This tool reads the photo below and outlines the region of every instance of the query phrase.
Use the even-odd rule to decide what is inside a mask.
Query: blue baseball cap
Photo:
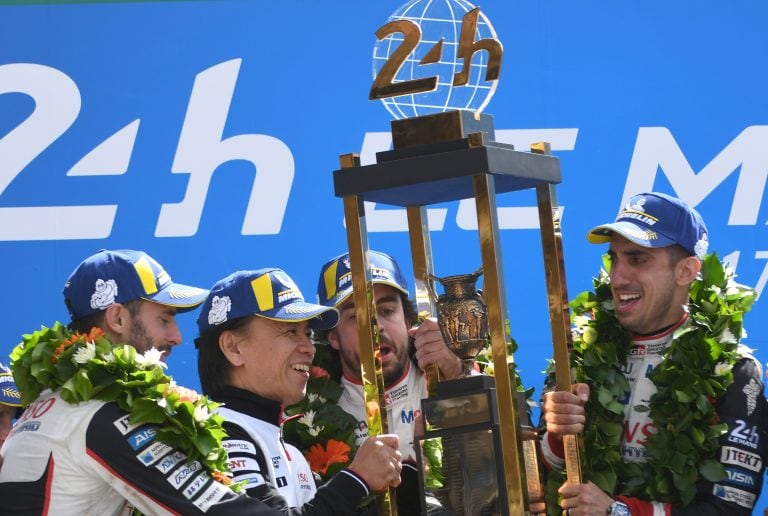
[[[336,326],[340,315],[335,308],[306,302],[301,292],[294,282],[283,270],[276,268],[266,268],[253,271],[238,271],[217,282],[212,288],[204,303],[197,321],[199,331],[201,335],[212,328],[233,320],[252,315],[283,322],[298,322],[308,320],[313,330],[327,330]]]
[[[0,404],[2,404],[14,407],[21,407],[21,395],[19,390],[16,385],[11,372],[9,368],[0,361]]]
[[[138,298],[175,308],[180,312],[191,310],[203,302],[208,292],[207,290],[172,282],[171,277],[158,262],[144,252],[131,250],[101,250],[83,261],[70,276],[63,289],[64,298],[72,320],[98,313],[114,303],[125,303]]]
[[[352,293],[352,277],[349,253],[345,253],[328,261],[321,269],[318,285],[317,295],[319,304],[331,307],[340,307]],[[390,256],[382,252],[370,250],[369,255],[369,260],[372,283],[388,285],[407,295],[409,294],[407,283],[396,261]]]
[[[707,229],[699,213],[680,199],[661,193],[652,192],[639,194],[630,198],[618,214],[614,222],[598,226],[589,231],[586,239],[591,243],[604,243],[609,241],[611,234],[616,233],[643,247],[658,248],[679,245],[691,254],[701,259],[706,253],[709,245]]]

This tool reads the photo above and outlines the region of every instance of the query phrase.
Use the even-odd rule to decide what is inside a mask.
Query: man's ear
[[[129,332],[130,326],[132,324],[131,315],[125,306],[119,303],[113,303],[105,309],[103,319],[105,328],[103,329],[118,342],[125,342],[125,339]]]
[[[327,336],[327,340],[332,348],[337,351],[340,351],[340,346],[338,332],[336,328],[335,328],[328,331]]]
[[[239,344],[243,341],[239,337],[238,339],[234,332],[230,331],[223,331],[219,336],[218,344],[220,349],[224,355],[233,366],[242,366],[245,362],[245,358],[241,352]]]
[[[676,280],[679,285],[689,285],[696,279],[701,267],[701,262],[696,256],[688,256],[679,261],[676,265],[675,272],[675,276]]]

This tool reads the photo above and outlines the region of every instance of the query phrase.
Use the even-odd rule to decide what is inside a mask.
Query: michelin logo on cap
[[[96,280],[94,293],[91,296],[90,304],[91,308],[102,310],[115,303],[115,299],[118,294],[118,287],[114,279],[104,280],[100,278]]]
[[[217,325],[226,322],[228,313],[231,309],[231,300],[229,296],[213,296],[211,308],[208,314],[208,321],[209,325]]]

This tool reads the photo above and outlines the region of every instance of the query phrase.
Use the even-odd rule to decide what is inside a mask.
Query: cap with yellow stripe
[[[0,361],[0,404],[16,407],[21,407],[21,394],[14,381],[11,371]]]
[[[243,317],[254,315],[282,322],[292,322],[309,321],[311,328],[315,330],[325,330],[333,328],[338,322],[339,315],[336,309],[312,303],[306,302],[301,292],[294,282],[283,270],[276,268],[266,268],[253,271],[238,271],[217,282],[211,289],[204,303],[197,321],[199,332],[203,334],[213,328]]]
[[[321,269],[318,285],[317,296],[318,302],[324,306],[339,307],[352,295],[352,277],[349,253],[345,253],[326,262]],[[407,283],[396,261],[389,255],[380,251],[370,250],[368,256],[372,283],[388,285],[407,295],[409,294]]]
[[[124,303],[137,299],[143,299],[164,305],[174,307],[181,312],[193,309],[203,302],[209,291],[200,288],[174,283],[169,275],[158,262],[144,252],[131,250],[101,250],[83,261],[70,276],[65,285],[63,292],[70,317],[74,320],[99,312],[114,303]]]

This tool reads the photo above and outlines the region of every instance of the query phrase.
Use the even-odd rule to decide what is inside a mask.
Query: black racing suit
[[[721,448],[717,457],[727,472],[728,478],[715,484],[703,482],[695,499],[684,508],[661,502],[651,502],[629,497],[618,497],[630,507],[633,516],[670,515],[691,515],[702,516],[718,514],[737,515],[750,515],[761,490],[768,443],[768,405],[764,396],[761,366],[743,347],[739,347],[743,357],[733,367],[734,381],[716,405],[719,421],[728,425],[728,431],[720,439]],[[634,410],[637,405],[647,405],[656,389],[647,374],[662,361],[661,353],[669,344],[678,324],[658,335],[635,337],[623,373],[629,382],[630,390],[620,401],[625,407],[624,431],[620,451],[625,462],[645,462],[647,453],[645,443],[654,427],[648,412]],[[563,461],[562,443],[546,433],[541,443],[544,461],[549,468],[562,468]]]

